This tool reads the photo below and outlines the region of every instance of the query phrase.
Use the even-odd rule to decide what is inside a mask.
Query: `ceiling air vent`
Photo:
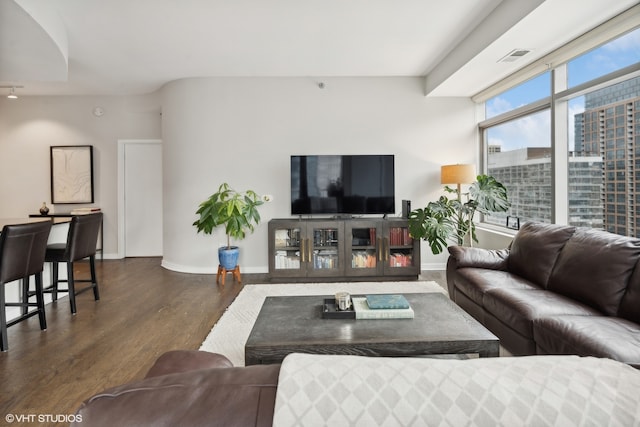
[[[502,62],[507,63],[514,62],[518,60],[527,54],[531,52],[531,50],[527,49],[514,49],[506,55],[499,60],[498,62]]]

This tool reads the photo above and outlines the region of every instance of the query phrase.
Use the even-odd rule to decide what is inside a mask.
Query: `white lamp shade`
[[[443,165],[441,168],[441,184],[458,184],[471,183],[476,180],[476,169],[474,164],[456,164],[454,165]]]

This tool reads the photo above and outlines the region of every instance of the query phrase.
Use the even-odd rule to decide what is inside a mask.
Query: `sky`
[[[637,29],[583,55],[570,61],[568,65],[568,84],[570,88],[606,74],[636,63],[640,61],[640,28]],[[550,146],[550,129],[551,123],[549,111],[545,111],[489,129],[489,144],[501,145],[503,151],[526,147],[539,147]],[[486,106],[486,117],[490,118],[551,95],[551,72],[549,71],[487,101]],[[573,116],[584,111],[584,97],[576,97],[569,102],[569,139],[572,149],[574,138]]]

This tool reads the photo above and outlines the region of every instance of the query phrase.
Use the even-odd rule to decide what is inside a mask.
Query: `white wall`
[[[210,195],[223,180],[240,189],[251,189],[276,196],[275,200],[260,209],[263,220],[255,233],[239,244],[243,250],[241,261],[244,272],[267,272],[267,223],[270,218],[289,217],[289,155],[294,154],[325,154],[390,153],[396,156],[396,210],[400,215],[402,199],[410,199],[415,209],[440,196],[439,169],[441,164],[474,162],[476,158],[474,104],[467,98],[426,98],[423,94],[423,81],[419,78],[324,78],[325,88],[319,89],[316,78],[204,78],[174,81],[154,94],[124,97],[22,97],[13,101],[0,97],[0,157],[3,165],[0,169],[0,217],[23,217],[37,211],[43,201],[50,201],[49,145],[94,145],[95,203],[105,214],[105,257],[116,257],[117,251],[117,140],[122,139],[163,139],[164,153],[164,266],[178,271],[213,272],[217,265],[216,250],[226,240],[220,230],[213,236],[197,235],[192,224],[198,203]],[[435,258],[423,242],[422,268],[441,268],[447,259],[445,253]],[[67,212],[75,205],[55,205],[52,212]],[[104,107],[105,114],[98,118],[91,113],[96,105]]]
[[[198,204],[216,190],[220,183],[227,182],[238,190],[252,189],[261,194],[272,194],[275,200],[260,209],[263,221],[254,234],[238,244],[242,249],[240,262],[244,272],[267,272],[267,223],[270,218],[290,217],[289,156],[293,154],[348,154],[369,153],[394,154],[396,159],[396,211],[400,214],[401,199],[411,199],[414,209],[441,195],[439,173],[441,164],[475,162],[476,155],[474,104],[467,98],[425,98],[421,78],[323,78],[324,89],[318,87],[318,78],[198,78],[171,82],[161,90],[163,114],[162,125],[164,157],[164,266],[178,271],[213,272],[217,264],[217,247],[226,243],[222,229],[211,236],[197,235],[192,224]],[[424,268],[445,266],[446,254],[433,257],[424,243],[422,261]]]
[[[25,217],[37,212],[43,201],[49,205],[52,213],[66,213],[78,205],[50,205],[50,145],[94,145],[94,205],[101,207],[104,213],[104,257],[113,257],[117,252],[117,139],[157,138],[161,137],[159,94],[119,97],[68,96],[64,97],[32,97],[22,96],[15,101],[0,97],[0,157],[2,165],[0,169],[0,217],[7,218]],[[92,112],[95,106],[103,106],[105,113],[102,117],[95,117]]]

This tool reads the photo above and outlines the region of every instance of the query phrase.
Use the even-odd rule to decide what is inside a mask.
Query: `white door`
[[[163,223],[162,206],[162,146],[160,141],[126,141],[122,143],[123,152],[121,158],[123,162],[124,179],[124,257],[162,256],[163,252],[162,227]]]

